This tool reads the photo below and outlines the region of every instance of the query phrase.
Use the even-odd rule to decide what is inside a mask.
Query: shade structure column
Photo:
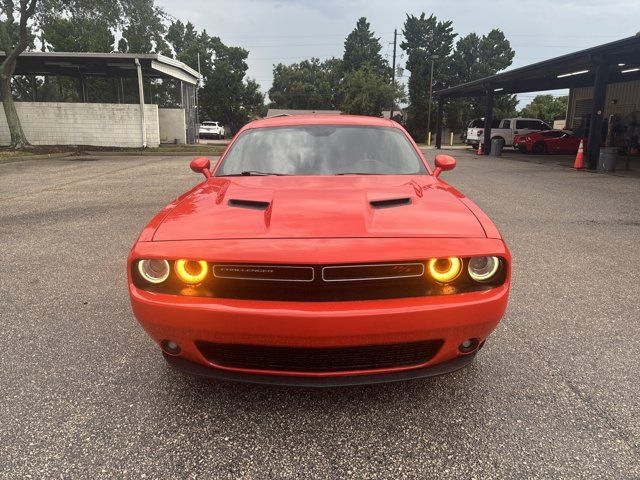
[[[493,120],[493,89],[491,85],[486,85],[486,104],[484,125],[483,154],[485,155],[489,155],[491,150],[491,127]]]
[[[441,96],[438,99],[437,111],[436,132],[436,141],[435,145],[436,149],[441,149],[442,138],[443,116],[443,112],[444,100]]]
[[[598,163],[600,151],[603,121],[603,117],[609,70],[609,65],[603,61],[596,62],[595,70],[593,98],[588,135],[587,150],[587,167],[591,170],[596,170],[598,167]]]
[[[138,86],[139,92],[140,118],[141,122],[141,127],[142,147],[145,148],[147,147],[146,134],[146,130],[145,107],[143,81],[143,77],[140,62],[136,57],[134,64],[135,63],[137,71]]]

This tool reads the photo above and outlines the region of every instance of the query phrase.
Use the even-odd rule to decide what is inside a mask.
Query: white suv
[[[221,139],[225,137],[225,130],[223,126],[219,122],[215,121],[203,121],[199,128],[199,138],[212,138]]]

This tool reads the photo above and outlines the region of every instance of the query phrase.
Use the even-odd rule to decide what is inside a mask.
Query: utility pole
[[[200,55],[197,51],[198,77],[195,90],[196,117],[196,143],[199,143],[199,138],[200,140],[199,133],[200,124],[199,109],[199,91],[201,76],[201,72]]]
[[[394,88],[395,93],[395,81],[396,71],[395,73],[396,65],[396,54],[397,38],[398,32],[397,34],[397,29],[394,29],[393,55],[392,60],[392,84]],[[392,98],[392,103],[390,113],[390,120],[394,119],[393,118],[395,98]]]
[[[432,96],[433,82],[434,60],[440,57],[437,55],[433,55],[430,57],[431,61],[431,66],[430,79],[429,90],[428,113],[427,132],[427,136],[430,137],[430,122],[431,114]],[[429,138],[426,140],[429,141]]]

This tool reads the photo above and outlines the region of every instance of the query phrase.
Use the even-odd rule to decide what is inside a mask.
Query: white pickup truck
[[[520,135],[545,130],[552,129],[549,125],[542,120],[531,118],[507,118],[500,120],[495,120],[492,122],[491,139],[498,138],[502,138],[505,142],[505,146],[513,146],[513,140],[515,135]],[[479,143],[484,141],[484,119],[475,119],[470,122],[467,131],[467,136],[466,143],[477,149]]]

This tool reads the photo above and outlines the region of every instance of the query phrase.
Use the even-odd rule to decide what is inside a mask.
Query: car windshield
[[[301,126],[260,128],[247,130],[241,134],[231,147],[217,171],[216,176],[264,174],[283,175],[338,175],[343,174],[396,175],[429,174],[415,149],[404,134],[396,128],[381,127],[321,125]]]

